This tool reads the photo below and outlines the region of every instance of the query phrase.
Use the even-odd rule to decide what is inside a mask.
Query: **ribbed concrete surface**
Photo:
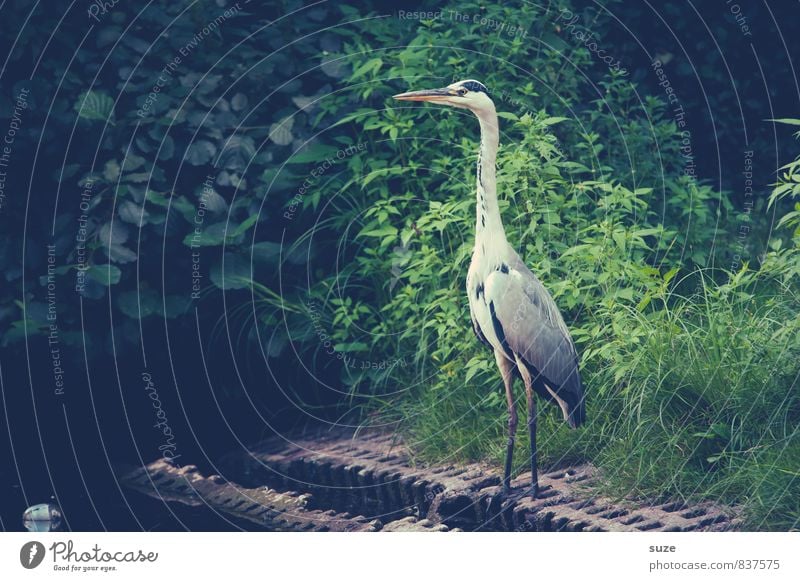
[[[208,508],[276,530],[391,531],[398,530],[613,531],[676,531],[736,529],[737,521],[733,510],[707,503],[688,506],[681,503],[653,504],[612,501],[592,493],[596,471],[588,464],[540,475],[540,493],[535,500],[524,494],[529,485],[529,474],[513,480],[514,491],[508,499],[501,492],[499,471],[481,464],[413,467],[403,445],[391,436],[377,433],[354,435],[344,432],[326,432],[297,438],[273,439],[259,443],[247,451],[231,453],[221,461],[225,475],[201,475],[195,467],[176,468],[161,460],[127,474],[123,481],[131,488],[168,501]]]

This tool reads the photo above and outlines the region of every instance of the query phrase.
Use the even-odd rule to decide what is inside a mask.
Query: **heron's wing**
[[[571,410],[570,421],[580,426],[584,417],[583,388],[579,372],[577,352],[561,315],[551,296],[535,275],[515,256],[506,267],[491,273],[486,279],[485,292],[496,334],[505,348],[521,358],[527,365],[534,375],[538,375]]]

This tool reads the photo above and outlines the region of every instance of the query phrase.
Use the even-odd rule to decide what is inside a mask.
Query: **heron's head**
[[[423,101],[470,109],[479,116],[482,112],[494,111],[494,105],[488,94],[488,90],[481,82],[474,80],[466,80],[453,83],[443,88],[408,92],[394,95],[393,99],[408,101]]]

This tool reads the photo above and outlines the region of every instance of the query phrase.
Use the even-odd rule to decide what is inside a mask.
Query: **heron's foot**
[[[515,503],[520,501],[530,495],[530,488],[523,486],[514,487],[510,486],[506,487],[505,484],[502,489],[502,496],[506,502],[511,502]]]
[[[505,488],[504,486],[502,496],[501,496],[499,508],[499,512],[505,514],[510,514],[522,499],[527,498],[527,491],[525,487]]]
[[[536,499],[540,491],[539,485],[536,483],[531,485],[529,492],[530,497]]]
[[[509,482],[504,480],[502,488],[502,491],[505,496],[510,496],[512,492],[512,490]]]

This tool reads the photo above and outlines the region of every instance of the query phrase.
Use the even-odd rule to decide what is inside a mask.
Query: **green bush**
[[[569,319],[590,319],[601,302],[639,303],[667,270],[684,264],[680,256],[688,254],[687,266],[709,261],[715,214],[712,189],[679,176],[682,165],[674,121],[664,118],[664,107],[656,99],[636,103],[632,85],[622,75],[602,71],[605,98],[591,100],[592,85],[581,82],[576,70],[564,75],[559,51],[519,40],[498,43],[477,24],[461,24],[456,31],[448,22],[420,22],[407,49],[391,53],[379,47],[403,45],[407,32],[395,22],[371,23],[347,49],[353,73],[347,80],[370,105],[361,107],[340,121],[343,126],[356,127],[368,154],[350,161],[351,178],[328,189],[342,201],[323,225],[344,240],[340,270],[311,289],[319,302],[329,306],[328,328],[343,352],[360,352],[373,361],[402,359],[409,364],[399,371],[411,377],[426,377],[433,362],[458,369],[480,351],[477,346],[463,343],[463,331],[468,315],[462,289],[474,228],[473,162],[478,128],[470,113],[421,107],[404,108],[386,101],[392,93],[410,86],[442,85],[457,78],[480,77],[491,88],[503,121],[498,180],[506,226],[513,243],[548,284]],[[514,10],[515,18],[536,23],[543,37],[556,46],[565,44],[556,34],[558,12],[527,6]],[[363,393],[377,395],[387,389],[385,369],[353,374],[345,367],[345,377]],[[511,16],[509,9],[468,4],[462,8],[498,21]],[[543,91],[534,78],[553,79],[563,77],[558,95]],[[592,67],[591,54],[586,50],[573,54],[575,67]],[[488,55],[480,70],[471,67],[471,50]],[[348,308],[351,316],[335,318],[334,309]],[[625,126],[611,129],[623,110]],[[652,152],[660,147],[664,159],[653,161]],[[594,128],[609,133],[604,142]],[[680,227],[688,219],[697,227]],[[403,83],[382,81],[402,77]]]

